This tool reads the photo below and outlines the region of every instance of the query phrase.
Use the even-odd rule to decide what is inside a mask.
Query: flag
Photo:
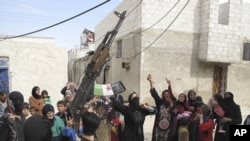
[[[82,33],[81,38],[80,36],[81,44],[81,45],[88,46],[89,41],[90,42],[94,42],[95,34],[95,33],[85,28],[83,32]]]
[[[126,89],[124,85],[121,81],[119,81],[109,84],[95,84],[94,87],[94,95],[99,96],[108,96],[116,94],[119,94],[125,91],[126,91]]]
[[[94,33],[92,32],[88,32],[87,37],[87,41],[90,42],[94,42]]]
[[[114,94],[111,84],[95,84],[94,87],[94,95],[99,96],[107,96],[114,95]]]

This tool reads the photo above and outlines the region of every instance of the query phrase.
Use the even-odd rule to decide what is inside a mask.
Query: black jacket
[[[34,115],[27,119],[27,120],[24,125],[24,135],[26,140],[24,141],[52,141],[52,133],[51,129],[52,125],[49,120],[44,117],[40,115]]]
[[[0,119],[0,140],[3,141],[25,141],[25,139],[23,133],[23,126],[26,120],[25,119],[23,116],[19,116],[22,118],[17,118],[14,120],[9,118],[8,114],[4,114]]]
[[[155,114],[155,111],[152,112],[149,110],[141,108],[137,109],[131,108],[133,107],[126,106],[119,102],[115,101],[113,101],[113,107],[122,114],[124,115],[124,117],[125,127],[124,127],[122,135],[123,139],[122,141],[144,141],[144,137],[143,126],[145,120],[145,116]]]

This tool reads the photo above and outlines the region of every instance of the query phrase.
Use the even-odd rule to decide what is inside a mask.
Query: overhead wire
[[[34,5],[30,5],[29,6],[30,2],[26,2],[24,3],[28,5],[25,7],[21,5],[14,5],[12,4],[6,5],[6,3],[0,5],[0,15],[4,16],[0,18],[3,18],[12,17],[16,18],[17,16],[15,15],[22,13],[22,17],[23,15],[28,16],[32,16],[34,17],[33,13],[38,14],[39,14],[38,17],[44,16],[45,17],[50,17],[54,18],[58,17],[57,14],[60,14],[60,16],[66,16],[68,17],[73,15],[71,14],[71,13],[76,12],[78,13],[79,10],[82,11],[82,6],[80,10],[79,8],[81,7],[75,7],[75,8],[67,6],[63,7],[59,7],[60,5],[55,6],[49,5],[43,5],[39,3],[38,3]],[[96,9],[96,11],[92,15],[99,16],[95,14],[106,12],[107,10],[100,9]],[[25,9],[30,11],[29,12],[25,11],[21,11],[21,9]],[[49,13],[48,12],[52,10],[53,12],[53,14]],[[42,9],[45,12],[41,13]],[[7,9],[3,7],[8,7],[8,9]],[[14,9],[16,10],[11,10]],[[33,8],[34,7],[36,8]],[[71,12],[68,12],[69,11]]]
[[[162,17],[153,24],[145,29],[140,31],[136,33],[134,32],[129,33],[134,35],[135,34],[139,34],[148,30],[155,26],[155,25],[164,19],[177,5],[180,1],[181,0],[178,0],[168,11],[166,14],[165,13],[163,17]],[[142,0],[130,11],[129,12],[126,16],[127,17],[139,6],[141,5],[143,0]],[[105,34],[103,35],[99,38],[95,40],[95,42],[100,40],[101,39],[105,36]],[[120,58],[123,59],[127,59],[125,58]],[[134,43],[134,38],[133,41]]]
[[[168,11],[166,14],[165,13],[163,17],[162,17],[153,24],[147,28],[139,32],[140,33],[144,32],[152,28],[153,27],[165,18],[177,5],[180,1],[181,0],[178,0]],[[138,33],[137,32],[137,34],[138,34]]]
[[[168,25],[160,35],[156,37],[157,38],[146,47],[142,50],[134,55],[134,56],[126,58],[120,58],[123,59],[133,59],[128,62],[131,63],[136,57],[137,56],[141,54],[141,53],[145,51],[149,48],[159,39],[160,39],[161,35],[162,37],[164,33],[167,32],[170,27],[176,20],[186,7],[190,1],[191,0],[187,0],[187,1],[180,11],[178,13],[171,23]]]
[[[143,0],[142,0],[139,2],[138,3],[132,10],[128,12],[129,13],[125,15],[125,18],[129,16],[138,6],[140,6]],[[97,39],[94,41],[96,42],[102,39],[104,38],[102,37],[104,37],[106,33],[105,34],[101,36]]]
[[[169,12],[167,12],[158,20],[153,24],[152,25],[148,27],[143,30],[136,32],[132,32],[133,36],[133,46],[135,53],[136,56],[136,50],[134,45],[135,41],[134,36],[135,34],[139,34],[144,32],[150,29],[160,22],[174,9],[180,1],[181,0],[179,0],[167,11]],[[127,59],[122,57],[121,57],[121,59]]]
[[[25,36],[39,32],[53,27],[61,24],[71,20],[80,16],[99,7],[110,1],[111,0],[107,0],[89,9],[74,16],[62,21],[52,25],[46,27],[41,29],[37,30],[27,33],[15,36],[5,37],[0,37],[1,40],[0,41],[4,40],[9,39],[17,38]]]

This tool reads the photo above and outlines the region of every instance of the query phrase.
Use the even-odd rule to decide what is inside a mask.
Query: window
[[[117,43],[116,57],[118,58],[122,57],[122,40],[118,40]]]
[[[250,61],[250,43],[244,43],[243,54],[243,60],[246,61]]]
[[[229,23],[229,15],[230,9],[229,4],[229,0],[220,0],[219,3],[219,9],[218,13],[219,11],[218,16],[219,16],[218,19],[218,23],[224,25],[228,25]]]

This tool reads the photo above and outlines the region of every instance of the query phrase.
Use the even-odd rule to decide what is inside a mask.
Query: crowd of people
[[[215,94],[207,104],[204,103],[201,96],[198,96],[194,90],[190,90],[186,93],[180,93],[177,97],[172,93],[171,81],[165,78],[167,89],[163,90],[159,96],[152,77],[150,74],[146,77],[149,83],[149,93],[155,103],[152,105],[140,102],[139,94],[135,92],[131,93],[128,97],[128,103],[125,103],[122,95],[118,94],[111,96],[95,96],[91,98],[83,105],[84,111],[83,115],[81,115],[80,122],[76,123],[70,111],[71,104],[77,91],[73,82],[68,83],[62,88],[61,93],[64,98],[56,103],[58,112],[56,113],[47,90],[40,91],[39,86],[34,86],[31,90],[31,95],[26,103],[20,91],[14,91],[9,94],[3,91],[0,92],[0,137],[1,141],[93,141],[144,141],[144,134],[143,127],[145,119],[147,115],[155,115],[154,124],[152,130],[152,141],[229,141],[230,125],[241,124],[242,120],[240,106],[234,102],[234,95],[230,92]],[[245,120],[242,124],[250,125],[250,115]],[[78,124],[77,129],[75,128],[74,124]]]
[[[242,118],[241,113],[240,106],[235,103],[233,94],[231,92],[227,92],[214,95],[211,99],[208,104],[204,103],[201,96],[197,96],[196,92],[193,90],[189,90],[187,94],[180,93],[177,98],[173,95],[171,87],[171,83],[167,78],[168,89],[163,90],[161,99],[159,96],[154,86],[154,83],[151,75],[149,74],[147,78],[149,82],[151,87],[150,92],[155,101],[157,109],[154,128],[153,127],[152,141],[212,141],[220,141],[222,140],[229,141],[230,134],[230,125],[238,124],[242,124]],[[213,134],[214,128],[216,124],[215,134]]]

